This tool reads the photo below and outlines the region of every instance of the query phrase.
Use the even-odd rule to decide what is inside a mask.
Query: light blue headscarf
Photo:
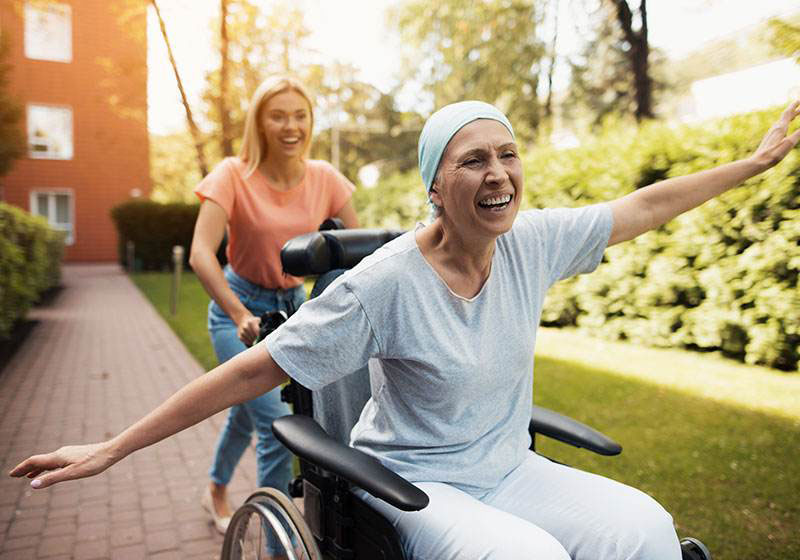
[[[418,151],[419,169],[428,194],[430,193],[442,156],[448,143],[457,132],[466,125],[478,119],[489,119],[497,121],[503,124],[514,139],[514,132],[511,124],[503,113],[492,105],[479,101],[464,101],[448,105],[440,109],[431,115],[424,126],[419,138]]]

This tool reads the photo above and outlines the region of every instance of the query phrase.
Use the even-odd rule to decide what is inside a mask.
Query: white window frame
[[[53,229],[66,232],[65,245],[73,245],[75,241],[75,198],[73,189],[63,188],[42,188],[31,190],[29,194],[29,210],[32,215],[45,217]],[[56,219],[56,210],[55,197],[58,195],[68,195],[68,202],[69,222],[65,223],[59,223]],[[40,195],[48,195],[48,215],[44,216],[39,212],[38,199]]]
[[[27,132],[28,144],[28,157],[35,159],[73,160],[75,148],[74,135],[74,113],[71,106],[49,104],[45,103],[28,103],[26,107]],[[31,112],[34,108],[57,109],[69,111],[68,140],[69,144],[67,150],[66,147],[63,154],[59,154],[56,150],[53,144],[52,138],[45,137],[37,140],[33,137]],[[34,151],[32,148],[34,144],[46,146],[44,151]]]
[[[40,2],[35,3],[26,2],[24,6],[24,51],[27,58],[34,60],[41,60],[66,63],[72,62],[73,49],[72,32],[72,9],[70,5],[60,2]],[[67,30],[62,30],[61,45],[54,44],[51,37],[54,30],[52,26],[66,24]],[[64,21],[59,21],[61,17]]]

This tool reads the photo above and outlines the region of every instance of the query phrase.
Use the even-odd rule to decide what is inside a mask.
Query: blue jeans
[[[286,493],[291,477],[291,454],[275,437],[271,429],[272,420],[291,413],[287,405],[281,401],[279,387],[252,400],[232,407],[225,426],[218,440],[214,461],[209,473],[212,481],[220,485],[227,485],[231,479],[235,468],[251,440],[251,434],[255,428],[257,436],[256,450],[259,486],[271,486]],[[258,316],[267,311],[278,310],[289,312],[290,303],[296,309],[305,299],[305,291],[302,285],[288,290],[273,290],[264,288],[237,275],[230,267],[226,265],[224,272],[228,284],[240,300],[253,315]],[[220,363],[224,362],[247,348],[238,338],[236,325],[213,299],[209,304],[208,325],[213,347]]]

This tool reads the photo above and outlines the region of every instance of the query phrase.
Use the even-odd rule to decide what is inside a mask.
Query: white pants
[[[652,498],[638,490],[606,478],[554,463],[531,452],[524,462],[503,480],[499,486],[480,499],[444,483],[416,483],[430,498],[430,504],[419,512],[403,512],[360,490],[356,493],[382,513],[398,529],[407,558],[415,560],[635,560],[681,560],[681,551],[671,516]]]

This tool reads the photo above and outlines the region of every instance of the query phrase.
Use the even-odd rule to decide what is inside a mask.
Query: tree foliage
[[[587,110],[596,124],[611,114],[634,116],[638,120],[654,117],[659,95],[665,91],[667,86],[663,71],[665,59],[661,53],[651,48],[648,41],[646,4],[643,0],[636,11],[631,10],[626,0],[601,0],[591,7],[592,1],[582,3],[590,21],[583,31],[586,36],[585,44],[580,53],[569,61],[572,73],[568,102],[574,106],[568,113],[574,115],[579,110]]]
[[[464,2],[460,0],[444,0],[433,3],[423,0],[411,0],[397,7],[391,16],[406,41],[416,48],[406,66],[409,70],[409,77],[419,81],[433,97],[436,107],[466,99],[478,99],[495,104],[514,122],[518,135],[524,139],[532,139],[541,119],[541,103],[538,98],[539,80],[546,47],[536,31],[544,16],[538,7],[543,3],[530,0],[487,0],[479,2]]]
[[[187,131],[161,135],[150,134],[150,163],[153,200],[163,203],[175,202],[196,203],[199,199],[192,193],[195,187],[202,178],[197,165],[196,154],[192,139]]]
[[[779,53],[793,58],[800,64],[800,18],[796,18],[792,21],[777,19],[769,20],[768,27],[768,36],[770,44],[775,51]]]
[[[0,39],[0,176],[5,175],[11,168],[15,160],[24,154],[25,146],[25,139],[21,127],[22,111],[21,107],[11,96],[8,91],[8,75],[12,67],[5,62],[8,52],[8,37],[4,34]]]

